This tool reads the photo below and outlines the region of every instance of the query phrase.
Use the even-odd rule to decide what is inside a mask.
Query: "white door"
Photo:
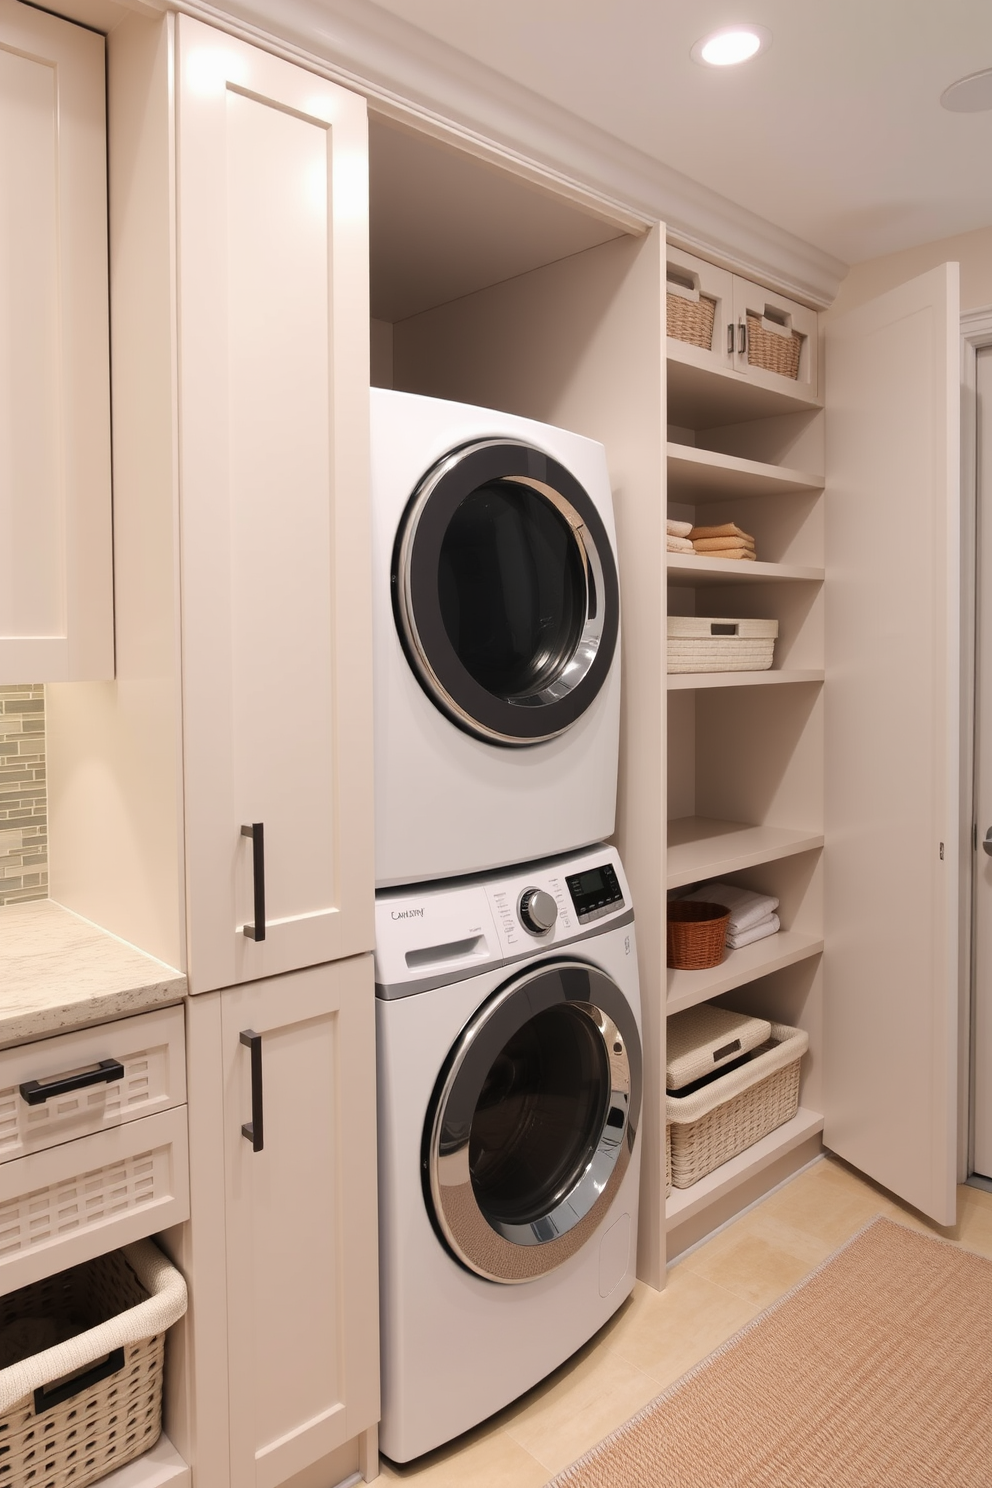
[[[941,1224],[955,1220],[958,977],[959,451],[959,325],[957,265],[944,265],[827,324],[826,673],[826,846],[825,850],[824,1141],[829,1148]]]
[[[368,464],[367,136],[364,99],[182,15],[178,27],[178,219],[180,470],[185,803],[190,990],[200,992],[371,949],[373,933],[371,798],[371,653]]]
[[[363,956],[226,991],[221,996],[224,1087],[231,1481],[233,1488],[276,1488],[376,1423],[379,1411],[374,988],[371,956]]]
[[[104,38],[96,33],[11,0],[0,0],[0,683],[110,679],[114,674],[109,381],[107,212]]]
[[[992,1179],[992,856],[988,856],[983,843],[992,828],[992,346],[979,350],[977,358],[977,427],[978,517],[979,546],[977,582],[977,609],[978,613],[975,781],[978,836],[975,876],[975,972],[973,1046],[974,1133],[972,1167],[977,1173]]]

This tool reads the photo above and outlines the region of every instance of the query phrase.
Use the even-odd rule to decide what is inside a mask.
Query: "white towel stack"
[[[684,552],[693,553],[695,550],[692,542],[689,538],[689,534],[692,529],[692,523],[667,518],[667,551],[672,552]]]
[[[716,903],[726,906],[730,911],[725,943],[729,949],[736,949],[777,933],[780,928],[780,920],[776,912],[779,906],[779,898],[761,894],[721,882],[713,882],[705,885],[684,896],[685,899]]]

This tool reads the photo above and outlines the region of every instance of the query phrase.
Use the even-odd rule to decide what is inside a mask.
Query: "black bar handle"
[[[263,1150],[264,1140],[263,1117],[262,1052],[262,1036],[252,1030],[245,1030],[240,1032],[240,1043],[250,1049],[251,1097],[252,1120],[241,1127],[242,1135],[252,1143],[252,1150],[257,1153]]]
[[[116,1059],[103,1059],[92,1069],[44,1081],[32,1080],[20,1084],[19,1091],[23,1100],[30,1106],[42,1104],[50,1098],[100,1083],[113,1083],[124,1078],[125,1072],[124,1066]]]
[[[49,1388],[39,1387],[34,1390],[34,1414],[39,1415],[69,1399],[123,1369],[125,1364],[125,1349],[121,1347],[112,1351],[107,1357],[82,1374],[75,1375]]]
[[[729,355],[733,356],[735,348],[735,328],[733,322],[727,324],[727,350]]]
[[[266,937],[265,904],[264,845],[264,823],[258,822],[250,825],[241,825],[241,835],[252,840],[254,923],[243,926],[245,936],[257,942],[264,941]]]
[[[747,351],[747,327],[746,322],[743,318],[738,325],[738,345],[737,349],[739,355],[745,355]]]

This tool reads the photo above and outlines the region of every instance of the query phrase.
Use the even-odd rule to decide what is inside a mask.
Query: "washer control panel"
[[[567,875],[565,880],[579,923],[584,924],[611,914],[624,905],[623,893],[613,864],[607,861]]]

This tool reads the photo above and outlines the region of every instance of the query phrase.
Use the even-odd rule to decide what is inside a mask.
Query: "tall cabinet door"
[[[378,1417],[378,1315],[375,1164],[374,997],[372,956],[364,956],[227,991],[222,996],[227,1244],[231,1481],[238,1488],[275,1488],[374,1424]]]
[[[832,1150],[941,1224],[953,1223],[955,1212],[956,1124],[959,649],[959,489],[958,270],[944,265],[827,324],[827,488],[826,927],[824,1019],[824,1142]]]
[[[12,0],[0,0],[0,683],[110,679],[114,674],[109,382],[105,77],[103,36]]]
[[[372,945],[370,607],[368,488],[367,126],[364,99],[181,15],[178,30],[178,221],[180,484],[188,956],[191,991],[200,992],[368,950]]]

